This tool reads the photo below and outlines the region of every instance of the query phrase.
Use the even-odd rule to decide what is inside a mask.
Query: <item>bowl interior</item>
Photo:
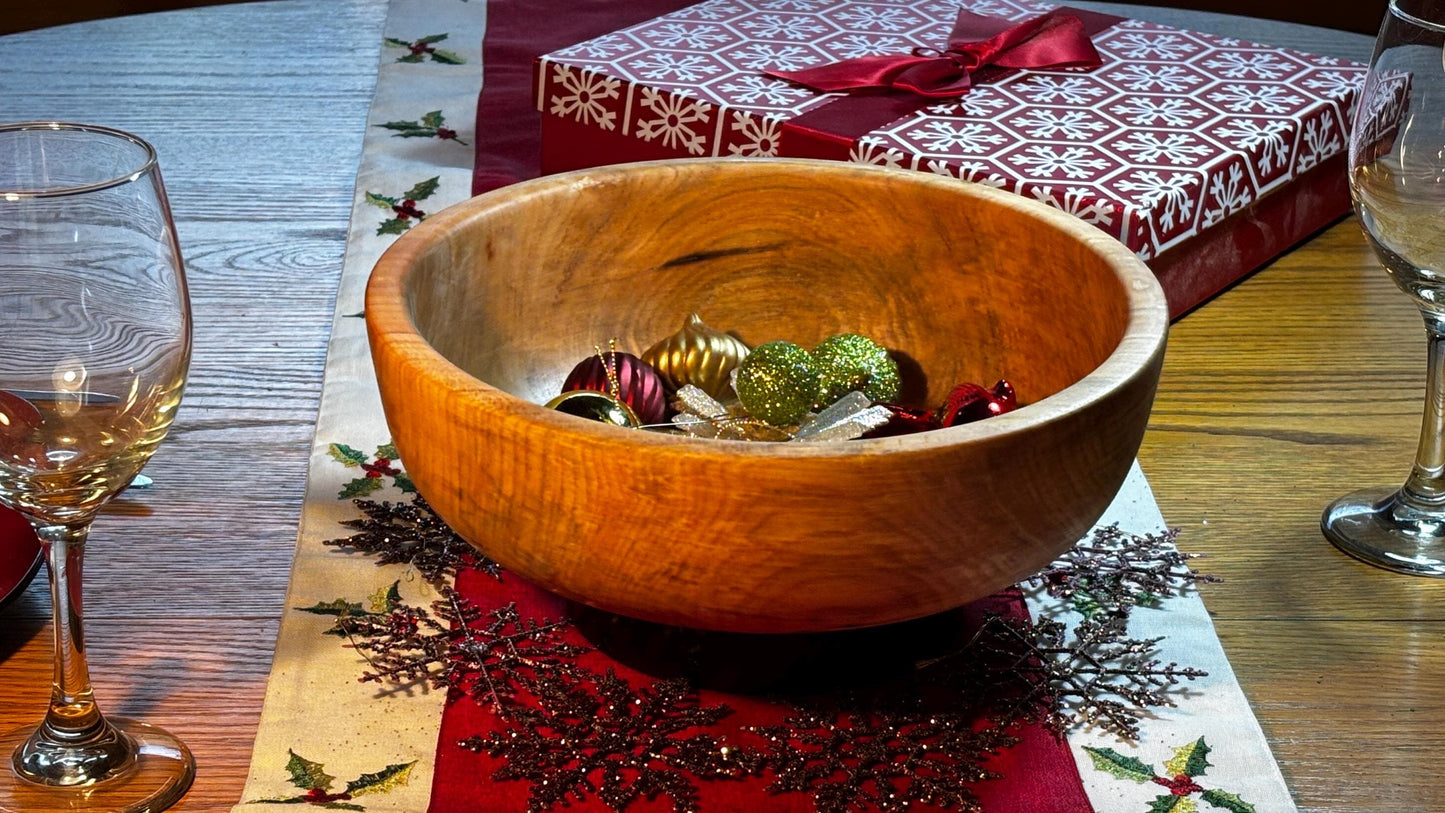
[[[861,332],[890,348],[904,370],[904,403],[935,407],[957,382],[1011,379],[1024,403],[1036,402],[1075,383],[1099,366],[1115,350],[1129,322],[1129,304],[1124,285],[1102,254],[1072,233],[1013,196],[874,168],[810,162],[676,162],[639,171],[605,168],[495,199],[495,204],[475,209],[418,257],[404,289],[409,311],[422,337],[444,357],[478,379],[528,401],[541,403],[555,395],[570,368],[615,337],[619,349],[637,353],[679,329],[689,312],[751,345],[783,338],[807,347],[834,333]]]

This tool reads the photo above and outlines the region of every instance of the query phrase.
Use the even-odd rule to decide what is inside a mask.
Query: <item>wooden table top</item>
[[[196,752],[200,774],[181,810],[221,810],[238,801],[248,764],[296,533],[334,295],[385,13],[385,0],[285,0],[100,21],[0,37],[0,119],[61,118],[113,125],[142,134],[158,146],[190,272],[197,333],[190,386],[172,434],[147,470],[159,485],[126,495],[96,523],[86,577],[90,653],[98,694],[107,712],[144,718],[180,733]],[[1338,554],[1318,533],[1318,515],[1327,501],[1358,486],[1402,480],[1413,455],[1423,394],[1424,334],[1413,306],[1381,272],[1352,219],[1337,224],[1176,324],[1153,417],[1140,457],[1167,521],[1181,528],[1180,548],[1209,554],[1202,568],[1226,579],[1203,592],[1220,637],[1303,810],[1396,812],[1445,809],[1434,757],[1445,744],[1444,582],[1386,574]],[[48,599],[39,583],[0,615],[0,730],[34,721],[43,710],[50,674]],[[1368,57],[1369,37],[1192,12],[1096,5],[1120,13],[1356,59]]]

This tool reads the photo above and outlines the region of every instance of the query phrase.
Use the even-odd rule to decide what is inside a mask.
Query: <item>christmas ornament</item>
[[[626,428],[639,428],[643,422],[630,406],[608,393],[583,389],[563,393],[547,402],[546,407],[564,413]]]
[[[873,401],[892,401],[898,397],[900,379],[897,364],[889,355],[887,349],[867,337],[857,334],[839,334],[824,340],[810,352],[821,376],[820,394],[817,403],[821,407],[830,404],[852,391],[861,391]]]
[[[793,437],[784,430],[748,415],[736,401],[729,408],[696,386],[685,385],[678,390],[673,406],[678,412],[672,419],[673,424],[690,436],[711,439],[755,441],[790,441]]]
[[[744,357],[748,355],[749,349],[742,341],[731,335],[705,325],[697,313],[689,315],[678,332],[654,344],[642,354],[642,360],[653,367],[674,391],[688,384],[697,387],[715,398],[723,398],[730,386],[730,375]]]
[[[756,347],[738,366],[734,384],[739,399],[749,414],[776,426],[795,424],[806,414],[817,399],[820,387],[820,376],[811,355],[798,345],[784,341],[774,341]]]
[[[1012,411],[1018,406],[1015,392],[1011,383],[1001,378],[990,391],[972,383],[959,384],[951,392],[936,414],[937,422],[944,428],[968,423]]]
[[[806,417],[793,435],[795,440],[812,442],[849,440],[861,437],[871,430],[881,427],[889,422],[891,414],[885,406],[873,406],[870,398],[861,392],[854,391],[849,393],[813,416]]]
[[[634,355],[616,351],[614,345],[605,351],[598,349],[596,355],[577,364],[566,378],[562,388],[564,393],[577,390],[591,390],[609,395],[629,408],[639,420],[635,425],[660,423],[665,420],[667,403],[664,383],[658,372]],[[592,408],[601,408],[594,403]]]
[[[869,432],[864,436],[869,438],[886,437],[916,433],[940,428],[932,410],[902,406],[897,404],[880,404],[890,412],[890,420],[885,424]]]

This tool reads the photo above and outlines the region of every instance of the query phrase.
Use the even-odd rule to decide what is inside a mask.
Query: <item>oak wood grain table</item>
[[[153,140],[160,152],[191,277],[197,331],[191,383],[171,436],[148,469],[157,486],[125,495],[96,524],[86,580],[91,665],[104,708],[164,725],[186,738],[197,754],[199,777],[180,810],[223,810],[240,798],[288,575],[345,231],[385,13],[384,0],[285,0],[114,19],[0,37],[0,120],[69,119],[119,126]],[[1141,458],[1167,520],[1182,528],[1181,548],[1210,554],[1203,567],[1226,580],[1204,592],[1224,645],[1303,810],[1419,812],[1445,809],[1436,756],[1445,745],[1445,582],[1392,575],[1355,562],[1330,548],[1318,532],[1318,515],[1328,500],[1356,486],[1402,479],[1412,458],[1423,394],[1424,335],[1414,308],[1380,271],[1351,219],[1329,229],[1180,321],[1172,333],[1162,384]],[[49,683],[48,599],[39,583],[0,615],[0,729],[30,722],[41,713]],[[1096,5],[1117,13],[1363,60],[1370,50],[1369,37],[1192,12]]]

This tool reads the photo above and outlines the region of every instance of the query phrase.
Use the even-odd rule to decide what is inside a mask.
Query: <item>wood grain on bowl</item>
[[[434,215],[397,241],[374,269],[365,310],[384,405],[395,442],[420,491],[453,527],[504,566],[560,594],[609,611],[679,625],[742,631],[804,631],[884,624],[949,609],[1009,585],[1069,547],[1102,513],[1127,472],[1142,437],[1161,363],[1167,322],[1164,300],[1149,270],[1111,239],[1073,217],[1005,193],[943,178],[838,163],[716,160],[646,163],[550,177],[493,192]],[[957,382],[1011,379],[1028,407],[980,423],[916,435],[832,444],[713,442],[602,425],[543,409],[573,365],[610,339],[636,353],[669,333],[690,312],[754,345],[778,338],[809,346],[835,332],[862,332],[888,347],[915,373],[914,399],[936,405]]]

